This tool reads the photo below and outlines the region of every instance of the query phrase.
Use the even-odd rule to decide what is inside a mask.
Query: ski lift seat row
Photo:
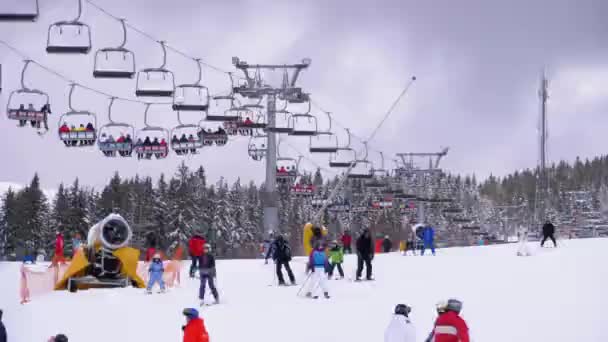
[[[97,51],[95,58],[95,63],[93,75],[96,78],[119,79],[132,79],[135,74],[135,55],[130,51],[124,48],[105,48]]]
[[[91,37],[91,30],[88,25],[78,21],[60,21],[50,25],[48,32],[46,53],[61,54],[88,54],[90,51],[92,46]]]
[[[158,159],[162,159],[167,157],[168,155],[168,148],[165,144],[165,146],[151,146],[137,145],[135,148],[135,152],[139,154],[148,155],[152,154],[153,155]],[[149,159],[151,158],[147,158],[145,159]]]
[[[44,121],[47,115],[50,111],[49,97],[47,93],[38,90],[22,88],[14,91],[10,94],[7,103],[7,115],[9,119],[15,120],[38,121],[36,122]]]
[[[4,11],[0,9],[0,21],[36,21],[39,15],[39,0],[33,0],[25,1],[27,0],[22,0],[20,6],[29,5],[26,7],[20,7],[19,11],[12,12]]]

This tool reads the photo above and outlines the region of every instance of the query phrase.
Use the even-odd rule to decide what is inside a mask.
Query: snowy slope
[[[203,314],[213,342],[263,341],[267,342],[354,341],[382,341],[383,332],[395,303],[403,302],[413,306],[412,318],[418,329],[418,341],[423,341],[434,321],[434,304],[440,299],[452,296],[464,300],[463,316],[470,326],[473,342],[513,342],[536,341],[566,342],[575,341],[595,342],[608,341],[608,327],[604,311],[608,304],[608,239],[563,241],[560,249],[537,249],[535,257],[514,257],[516,245],[446,249],[439,251],[437,257],[404,257],[397,254],[379,255],[374,261],[376,282],[353,283],[346,280],[330,282],[332,300],[296,298],[297,287],[278,288],[268,285],[273,281],[272,267],[258,260],[218,261],[219,286],[224,304],[203,308]],[[98,342],[115,341],[181,341],[182,308],[197,305],[197,283],[188,279],[183,281],[182,287],[163,295],[144,295],[142,290],[132,289],[82,291],[76,294],[56,292],[23,306],[17,303],[18,264],[0,264],[1,293],[0,301],[11,342],[45,341],[49,335],[64,332],[74,341]],[[304,278],[302,260],[296,260],[292,266],[300,283]],[[348,276],[352,276],[354,259],[348,257],[345,268]]]

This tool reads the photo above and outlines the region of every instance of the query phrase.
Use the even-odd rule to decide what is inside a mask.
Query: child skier
[[[415,342],[416,340],[415,329],[409,318],[409,313],[411,312],[411,308],[404,304],[398,304],[395,308],[393,317],[385,331],[384,338],[384,342]]]
[[[332,279],[334,269],[336,266],[340,275],[340,279],[344,279],[344,274],[342,266],[344,255],[343,248],[338,245],[337,241],[334,240],[331,245],[331,248],[329,252],[330,263],[329,268],[329,278]]]
[[[219,304],[219,296],[215,284],[216,271],[215,264],[215,259],[211,252],[211,247],[209,244],[205,244],[204,248],[204,252],[199,261],[200,285],[199,293],[200,305],[204,305],[204,299],[206,288],[207,282],[215,299],[214,304]]]
[[[325,271],[328,265],[328,260],[322,245],[318,245],[310,254],[309,263],[310,276],[308,292],[306,294],[307,297],[312,298],[317,298],[320,296],[312,294],[319,286],[324,294],[325,298],[329,299],[330,298],[328,290],[326,273]]]
[[[164,269],[163,263],[159,253],[155,253],[153,257],[149,267],[149,279],[147,289],[147,293],[150,294],[152,293],[152,289],[157,282],[160,287],[160,291],[163,292],[165,291],[165,284],[163,279]]]

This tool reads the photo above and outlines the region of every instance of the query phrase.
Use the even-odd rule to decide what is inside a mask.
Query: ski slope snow
[[[434,305],[440,299],[455,297],[465,302],[462,315],[468,323],[473,342],[571,341],[608,342],[608,325],[605,313],[608,302],[608,239],[562,240],[559,249],[540,249],[533,244],[534,257],[515,257],[516,245],[457,248],[439,250],[436,257],[402,256],[395,253],[377,256],[374,261],[375,282],[354,283],[346,279],[330,281],[331,300],[297,298],[298,287],[282,287],[270,286],[273,280],[273,265],[263,265],[263,260],[232,260],[218,261],[218,285],[223,303],[201,308],[212,342],[262,341],[266,342],[357,341],[366,342],[381,341],[395,304],[406,303],[413,307],[411,317],[417,329],[417,341],[424,341],[435,319]],[[0,306],[3,310],[10,342],[46,341],[49,336],[62,332],[76,342],[137,341],[156,342],[181,341],[183,318],[180,311],[185,307],[198,307],[197,280],[182,279],[182,285],[165,294],[145,295],[142,289],[89,290],[76,293],[56,292],[37,298],[25,305],[18,304],[19,264],[3,262],[0,266]],[[295,259],[292,266],[300,283],[305,279],[303,259]],[[344,263],[347,276],[352,277],[356,259],[349,255]]]

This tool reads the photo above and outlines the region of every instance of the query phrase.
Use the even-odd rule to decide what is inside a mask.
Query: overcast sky
[[[396,152],[435,151],[446,145],[452,149],[441,165],[450,172],[476,174],[482,178],[492,173],[499,175],[537,164],[537,140],[539,71],[546,65],[550,79],[549,126],[550,133],[549,152],[551,160],[591,157],[605,153],[608,119],[608,2],[604,0],[489,0],[307,1],[95,0],[98,5],[186,53],[227,70],[232,70],[231,57],[236,55],[251,63],[293,63],[309,56],[313,62],[298,83],[340,122],[360,136],[368,136],[413,74],[419,78],[371,143],[373,149],[385,151],[387,168]],[[67,109],[68,84],[35,66],[28,71],[27,85],[49,92],[54,112],[51,121],[53,132],[41,138],[31,128],[18,128],[4,116],[0,121],[1,168],[0,181],[24,183],[38,171],[45,187],[55,187],[60,181],[71,182],[75,177],[92,186],[102,186],[117,169],[122,175],[172,173],[183,158],[172,154],[166,161],[143,161],[105,158],[97,149],[66,149],[55,134],[58,116]],[[0,23],[0,38],[26,53],[35,60],[58,71],[77,82],[123,97],[134,98],[134,80],[110,81],[92,79],[93,51],[87,56],[46,55],[45,48],[48,24],[75,17],[77,0],[40,0],[41,18],[35,23]],[[264,163],[251,161],[247,155],[247,139],[240,138],[221,148],[208,148],[199,155],[185,159],[192,168],[203,164],[212,182],[220,178],[263,181]],[[85,3],[82,20],[91,26],[94,50],[118,44],[122,38],[119,23]],[[0,108],[4,108],[10,91],[18,87],[22,59],[0,45],[0,62],[3,66],[3,91],[0,97]],[[127,47],[136,53],[138,68],[159,66],[160,46],[130,30]],[[74,106],[97,113],[99,125],[106,122],[107,98],[78,89]],[[175,73],[176,83],[192,83],[196,77],[195,63],[170,51],[167,66]],[[113,118],[143,127],[143,105],[117,101]],[[156,106],[151,110],[150,123],[171,128],[178,123],[169,106]],[[227,76],[205,68],[203,78],[213,94],[228,89]],[[304,153],[308,139],[293,137],[288,142]],[[1,0],[0,8],[23,3],[27,0]],[[285,144],[281,146],[281,156],[298,156]],[[314,157],[315,161],[326,166],[327,156]],[[183,121],[199,121],[195,114],[189,114]],[[304,160],[302,168],[312,170],[316,167]],[[377,152],[369,155],[378,163]],[[328,123],[321,115],[320,125]]]

